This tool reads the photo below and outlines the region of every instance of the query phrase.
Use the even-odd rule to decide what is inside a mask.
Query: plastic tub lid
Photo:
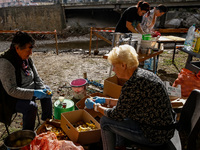
[[[87,84],[87,80],[85,79],[75,79],[77,80],[73,80],[70,84],[71,87],[79,87],[83,86]]]

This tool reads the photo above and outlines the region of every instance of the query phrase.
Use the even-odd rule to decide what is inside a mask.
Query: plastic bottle
[[[144,68],[143,66],[144,69],[153,70],[153,58],[150,58],[144,61]]]
[[[197,39],[196,46],[195,47],[195,51],[198,53],[200,53],[200,34]]]
[[[197,40],[199,36],[199,33],[198,28],[195,32],[193,41],[192,46],[192,48],[193,52],[198,53],[198,49],[196,49]]]
[[[184,44],[184,48],[189,51],[192,49],[192,45],[194,37],[195,31],[195,24],[193,24],[189,29],[187,33],[187,34]]]

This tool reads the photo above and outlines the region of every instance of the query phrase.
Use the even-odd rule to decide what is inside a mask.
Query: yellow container
[[[199,53],[200,51],[200,37],[198,37],[196,43],[194,50],[194,52]]]

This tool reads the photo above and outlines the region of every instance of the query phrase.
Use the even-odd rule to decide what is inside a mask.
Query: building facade
[[[4,7],[15,6],[22,6],[29,5],[31,2],[31,0],[0,0],[0,7]]]
[[[92,3],[96,2],[99,3],[97,2],[103,3],[101,2],[110,3],[108,2],[115,3],[133,3],[133,2],[135,3],[139,1],[140,0],[0,0],[0,8],[2,7],[17,6],[21,6],[38,5],[45,5],[61,3],[62,4],[79,3]],[[160,0],[161,4],[163,2],[195,2],[200,0]],[[151,3],[153,1],[151,0],[144,0]],[[154,0],[155,2],[157,1],[155,0]]]

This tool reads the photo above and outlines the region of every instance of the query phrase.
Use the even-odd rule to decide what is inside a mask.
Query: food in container
[[[23,150],[27,148],[28,148],[29,145],[36,135],[37,134],[33,131],[29,130],[20,130],[15,132],[14,132],[7,136],[4,141],[4,145],[9,149],[18,149]]]

